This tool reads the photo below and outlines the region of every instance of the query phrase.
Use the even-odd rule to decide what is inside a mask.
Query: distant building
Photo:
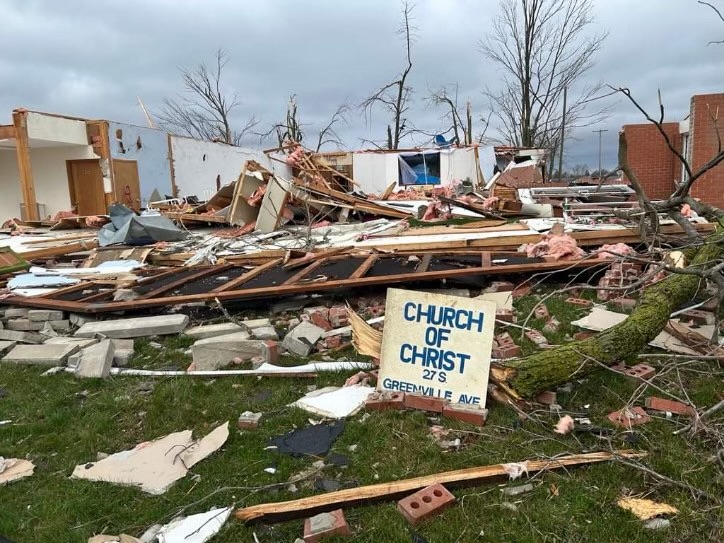
[[[663,137],[652,123],[624,125],[623,129],[628,145],[628,160],[632,169],[650,199],[664,199],[671,195],[679,184],[687,180],[687,173],[680,160],[669,150]],[[717,132],[717,117],[720,136],[724,139],[724,93],[696,95],[691,98],[690,113],[687,119],[680,122],[663,122],[663,129],[676,149],[687,159],[693,172],[697,171],[720,151],[720,142]],[[696,181],[691,192],[692,196],[717,207],[724,208],[724,163],[721,163]]]

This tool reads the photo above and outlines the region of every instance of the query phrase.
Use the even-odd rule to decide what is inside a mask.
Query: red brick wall
[[[653,124],[648,123],[644,124],[627,125],[623,127],[628,146],[628,159],[630,166],[649,198],[654,199],[664,199],[671,195],[675,188],[675,180],[679,181],[680,175],[679,162],[667,147],[664,139]],[[663,123],[663,128],[677,149],[681,150],[681,137],[679,133],[679,122]]]
[[[716,117],[718,112],[720,134],[724,139],[724,93],[692,96],[691,106],[689,132],[690,158],[691,170],[695,172],[718,153],[718,145],[715,124],[711,117]],[[691,195],[719,208],[724,208],[724,163],[721,163],[695,182],[691,192]]]

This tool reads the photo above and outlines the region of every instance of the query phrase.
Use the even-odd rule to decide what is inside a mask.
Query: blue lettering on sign
[[[435,387],[418,385],[404,381],[400,381],[389,378],[382,379],[382,388],[386,390],[397,391],[408,393],[415,393],[427,396],[443,398],[448,400],[452,400],[453,391],[440,389]]]
[[[437,306],[433,304],[424,305],[420,303],[406,302],[403,308],[403,316],[406,321],[411,322],[423,322],[428,325],[441,326],[468,331],[476,329],[478,333],[482,332],[485,319],[485,315],[483,312],[444,306]]]
[[[454,371],[464,374],[466,362],[470,360],[471,355],[466,353],[461,353],[441,348],[436,348],[425,346],[421,346],[405,343],[400,346],[399,357],[400,361],[406,364],[417,365],[418,363],[424,368],[431,368],[446,371]]]

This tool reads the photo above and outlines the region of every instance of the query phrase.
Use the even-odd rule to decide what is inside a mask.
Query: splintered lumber
[[[284,502],[256,505],[236,510],[234,514],[239,519],[245,522],[273,520],[287,520],[304,517],[352,505],[357,505],[373,501],[388,500],[411,493],[435,483],[451,486],[483,482],[507,477],[511,470],[508,464],[496,464],[488,466],[476,467],[440,473],[409,479],[342,490]],[[631,459],[644,457],[647,453],[628,450],[621,450],[612,452],[598,452],[566,456],[544,460],[528,460],[522,463],[529,475],[577,466],[609,461],[617,457]]]
[[[589,339],[571,342],[554,349],[544,351],[502,364],[493,364],[491,368],[490,381],[498,390],[492,394],[496,399],[507,401],[518,401],[522,399],[535,397],[538,393],[554,388],[570,380],[572,374],[580,377],[599,368],[601,364],[611,365],[620,361],[634,358],[666,327],[670,314],[685,302],[694,298],[701,284],[701,278],[694,274],[674,274],[665,279],[645,288],[638,304],[630,316],[622,322]],[[722,257],[722,234],[716,234],[708,239],[700,248],[688,251],[689,269],[706,269],[712,267]]]
[[[375,329],[357,314],[348,304],[347,307],[349,321],[352,329],[352,343],[359,354],[373,357],[374,358],[380,358],[382,338],[383,333]]]
[[[62,243],[56,246],[17,253],[24,259],[29,260],[59,256],[78,252],[89,251],[98,247],[98,242],[96,238],[92,240],[75,242],[76,243]]]

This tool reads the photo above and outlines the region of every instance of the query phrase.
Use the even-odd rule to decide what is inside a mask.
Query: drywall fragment
[[[324,329],[305,320],[288,332],[282,343],[282,349],[299,356],[305,357],[309,355],[314,345],[322,336],[325,331]]]
[[[0,486],[4,485],[17,480],[33,475],[35,465],[29,460],[12,458],[4,458],[0,456]]]
[[[190,430],[173,433],[149,442],[141,443],[134,448],[113,454],[98,462],[90,462],[76,466],[71,477],[95,481],[103,481],[123,485],[140,487],[145,492],[156,495],[162,494],[177,480],[183,478],[191,467],[221,447],[228,437],[228,421],[199,440],[194,441]]]
[[[158,543],[205,543],[218,533],[228,518],[231,512],[231,507],[213,509],[207,512],[176,519],[161,528],[157,535]]]
[[[374,388],[362,385],[353,385],[346,387],[328,387],[313,391],[298,400],[290,405],[324,417],[337,419],[350,416],[361,410],[368,398],[375,392]]]

